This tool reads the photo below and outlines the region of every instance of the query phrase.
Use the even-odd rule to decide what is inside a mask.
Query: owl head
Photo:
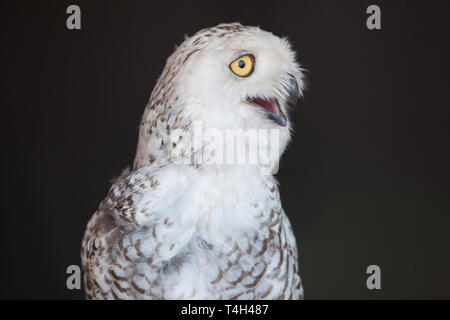
[[[278,130],[278,146],[282,153],[290,138],[291,124],[289,118],[289,110],[294,107],[303,90],[303,77],[302,70],[296,60],[296,56],[287,39],[278,37],[257,27],[245,26],[238,23],[222,24],[215,27],[202,30],[185,40],[168,59],[166,66],[153,92],[149,105],[143,118],[143,122],[151,122],[162,113],[172,114],[166,125],[172,128],[192,128],[194,122],[201,123],[204,129],[223,130],[231,129],[252,130]],[[141,126],[141,137],[146,135]]]

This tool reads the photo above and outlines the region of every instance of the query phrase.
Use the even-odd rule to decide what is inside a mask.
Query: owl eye
[[[251,54],[247,54],[240,57],[231,63],[229,66],[232,72],[238,76],[242,77],[246,77],[250,75],[254,70],[255,59],[253,55]]]

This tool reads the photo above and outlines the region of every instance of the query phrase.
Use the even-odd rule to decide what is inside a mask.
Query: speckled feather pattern
[[[208,113],[208,98],[202,95],[201,85],[192,85],[192,77],[196,76],[195,62],[207,58],[208,51],[215,47],[229,51],[228,42],[246,36],[259,35],[284,46],[285,41],[254,27],[248,27],[235,23],[202,30],[184,41],[169,58],[166,66],[152,93],[142,119],[136,156],[133,169],[125,171],[114,181],[108,194],[88,223],[82,245],[81,254],[85,281],[86,298],[92,299],[303,299],[303,289],[299,273],[297,248],[292,228],[281,204],[277,182],[272,175],[261,175],[257,168],[244,166],[230,166],[184,165],[176,164],[169,154],[173,148],[181,148],[180,157],[189,156],[188,147],[182,137],[176,143],[169,138],[173,129],[190,130],[193,121]],[[291,68],[301,88],[301,72],[293,59],[285,68]],[[287,145],[290,134],[288,125],[281,137]],[[240,122],[245,127],[260,126],[252,116],[252,123]],[[295,56],[287,45],[283,50],[291,57]],[[209,115],[213,127],[220,121]],[[262,127],[272,125],[263,119],[260,123]],[[282,77],[273,82],[283,82]]]

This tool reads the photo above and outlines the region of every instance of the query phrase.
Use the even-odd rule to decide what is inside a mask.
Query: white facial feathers
[[[288,113],[294,95],[301,96],[303,87],[303,76],[299,65],[296,60],[295,53],[286,39],[278,37],[257,27],[243,26],[237,23],[219,25],[215,27],[202,30],[184,41],[169,58],[161,76],[153,91],[142,120],[134,169],[169,157],[173,145],[169,134],[176,129],[190,130],[195,122],[201,122],[204,127],[222,130],[234,128],[246,129],[266,129],[275,128],[279,129],[281,153],[289,141],[291,125]],[[254,70],[249,76],[241,77],[230,71],[230,63],[247,54],[254,56]],[[271,102],[271,106],[264,108],[253,102],[261,100]],[[295,94],[294,82],[297,89]]]

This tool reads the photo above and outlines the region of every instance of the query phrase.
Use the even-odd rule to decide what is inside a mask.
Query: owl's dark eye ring
[[[232,62],[229,66],[232,72],[236,75],[240,77],[247,77],[253,73],[254,69],[255,61],[255,57],[251,54],[245,54]]]

